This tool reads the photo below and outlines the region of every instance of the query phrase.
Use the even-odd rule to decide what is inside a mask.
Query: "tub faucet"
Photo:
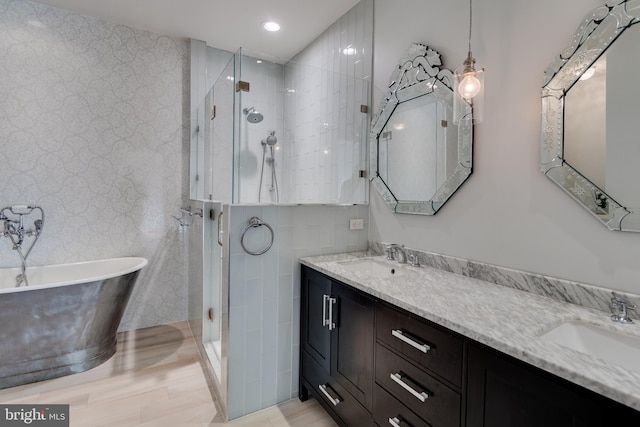
[[[407,254],[404,248],[404,245],[396,244],[393,243],[386,246],[387,260],[395,260],[398,256],[398,262],[402,264],[407,264]]]
[[[0,237],[8,237],[13,245],[12,249],[18,253],[21,261],[21,273],[16,278],[16,286],[23,284],[28,285],[26,270],[27,266],[27,259],[42,232],[45,218],[44,211],[41,207],[28,205],[15,205],[6,207],[0,209],[0,219],[3,223],[3,227],[0,231]],[[34,220],[33,228],[29,229],[25,228],[24,217],[31,214],[35,210],[39,211],[39,219]],[[25,237],[32,237],[31,243],[27,248],[25,244]]]

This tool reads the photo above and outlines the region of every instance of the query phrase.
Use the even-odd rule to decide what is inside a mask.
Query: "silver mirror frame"
[[[394,212],[399,213],[423,215],[434,215],[465,181],[472,174],[473,124],[462,124],[458,126],[458,164],[453,172],[437,190],[432,199],[423,201],[398,200],[381,177],[378,170],[379,158],[378,139],[398,104],[418,97],[431,94],[448,103],[453,111],[453,85],[455,81],[451,70],[438,68],[442,63],[438,52],[422,44],[414,43],[400,59],[398,65],[390,80],[389,89],[381,101],[377,114],[372,121],[370,133],[370,151],[369,174],[370,180],[389,208]]]
[[[640,21],[640,0],[619,0],[610,2],[589,12],[578,27],[568,48],[563,51],[545,70],[541,96],[542,102],[542,118],[540,160],[541,171],[610,229],[616,231],[640,231],[640,207],[624,207],[564,161],[564,102],[566,93],[584,73],[628,27]]]

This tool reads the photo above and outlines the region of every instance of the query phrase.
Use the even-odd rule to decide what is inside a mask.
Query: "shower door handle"
[[[220,236],[222,232],[221,228],[221,222],[222,216],[224,212],[222,211],[221,211],[218,216],[217,233],[217,238],[219,246],[223,247],[223,243],[221,240]]]

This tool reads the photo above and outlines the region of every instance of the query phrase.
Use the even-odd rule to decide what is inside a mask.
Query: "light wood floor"
[[[118,351],[109,361],[89,371],[57,379],[0,390],[0,403],[47,404],[70,404],[70,427],[205,427],[209,426],[264,427],[327,427],[336,425],[315,400],[311,399],[303,403],[295,399],[227,423],[223,421],[205,379],[199,354],[187,321],[118,334]]]

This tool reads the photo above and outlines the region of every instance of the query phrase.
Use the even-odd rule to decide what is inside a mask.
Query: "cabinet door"
[[[302,272],[301,305],[301,337],[302,349],[305,351],[324,369],[327,374],[330,372],[330,332],[324,321],[327,315],[328,303],[327,298],[330,296],[332,283],[327,277],[308,268],[304,267]]]
[[[374,367],[373,361],[375,332],[374,328],[375,312],[375,305],[374,300],[350,287],[333,282],[332,296],[336,299],[337,308],[333,309],[333,319],[337,327],[332,331],[331,342],[331,376],[366,408],[371,410]]]
[[[636,423],[640,420],[636,411],[537,369],[503,355],[485,350],[472,345],[469,349],[468,359],[467,416],[467,427],[599,427],[615,425],[617,420],[625,424],[632,421]]]

